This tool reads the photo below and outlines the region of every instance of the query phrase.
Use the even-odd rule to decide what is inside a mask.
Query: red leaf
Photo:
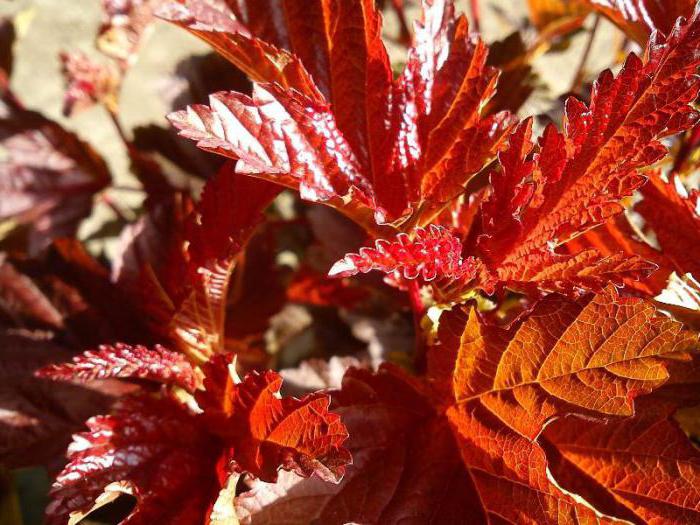
[[[388,145],[386,137],[392,79],[389,58],[381,38],[381,15],[377,12],[374,0],[321,0],[327,21],[326,34],[329,48],[330,98],[338,128],[346,139],[369,179],[376,183],[384,174],[384,167],[381,160]]]
[[[541,138],[539,152],[531,158],[531,121],[521,124],[512,137],[510,149],[501,155],[502,172],[492,175],[493,194],[483,207],[483,233],[478,244],[486,257],[485,262],[501,282],[512,283],[527,281],[554,257],[554,248],[622,211],[618,200],[629,195],[645,181],[639,170],[654,163],[667,153],[660,139],[688,128],[697,120],[697,114],[688,104],[695,99],[700,85],[695,74],[699,62],[686,59],[700,43],[700,19],[696,17],[672,33],[665,42],[658,38],[650,43],[644,61],[631,54],[616,79],[610,72],[604,72],[595,83],[589,108],[572,97],[567,101],[565,134],[560,134],[550,125]]]
[[[273,82],[285,87],[294,89],[313,99],[319,100],[321,96],[313,81],[298,58],[290,53],[260,39],[246,27],[226,8],[219,4],[210,3],[204,0],[185,0],[180,3],[170,2],[163,4],[158,11],[158,16],[187,30],[207,42],[223,56],[239,68],[255,82]]]
[[[50,339],[50,334],[8,329],[3,326],[0,335],[0,463],[9,468],[16,468],[35,465],[44,465],[51,471],[63,466],[63,453],[72,433],[80,429],[86,418],[109,409],[115,397],[134,390],[134,386],[125,386],[108,381],[101,384],[80,385],[65,383],[58,384],[38,379],[34,375],[36,371],[56,359],[68,359],[71,355],[67,348]]]
[[[138,499],[135,509],[122,523],[132,525],[162,522],[177,524],[201,523],[218,489],[214,466],[218,449],[193,418],[177,402],[167,399],[156,399],[143,396],[123,399],[112,416],[97,416],[87,421],[89,431],[76,435],[68,451],[69,463],[56,480],[51,490],[52,501],[47,508],[47,516],[50,523],[65,524],[70,514],[84,515],[93,507],[93,503],[106,489],[128,491]],[[113,483],[121,483],[119,489],[109,485]]]
[[[422,20],[416,27],[415,43],[409,51],[405,69],[395,84],[392,135],[393,148],[389,162],[389,172],[374,180],[378,202],[389,211],[389,216],[396,220],[417,204],[429,209],[420,211],[430,220],[429,210],[458,196],[472,176],[479,172],[495,155],[513,122],[511,116],[505,113],[487,117],[482,114],[483,107],[494,94],[498,73],[494,68],[486,66],[487,48],[477,35],[469,35],[467,19],[463,15],[456,18],[453,2],[423,2]]]
[[[27,319],[55,328],[62,328],[64,324],[63,316],[35,283],[27,276],[17,271],[11,263],[6,260],[6,254],[0,251],[0,308],[14,320]]]
[[[552,466],[552,474],[564,488],[573,489],[578,493],[602,502],[606,496],[611,510],[631,521],[647,523],[692,523],[700,519],[700,498],[697,487],[700,477],[700,455],[677,424],[665,414],[657,415],[653,413],[603,424],[568,417],[547,427],[544,436],[545,442],[555,449],[558,457]]]
[[[377,223],[405,220],[410,209],[421,208],[422,224],[427,224],[445,203],[461,194],[468,180],[493,159],[513,121],[508,114],[481,117],[483,106],[495,92],[496,70],[486,66],[486,46],[477,38],[469,35],[465,17],[455,18],[453,2],[424,2],[424,21],[402,77],[392,83],[387,54],[380,37],[380,17],[371,0],[330,2],[323,0],[310,1],[311,19],[322,25],[309,32],[315,42],[323,29],[325,39],[318,42],[318,50],[309,58],[309,46],[302,44],[298,32],[302,24],[293,2],[269,8],[281,20],[274,32],[269,24],[239,8],[236,12],[265,35],[274,35],[276,42],[299,51],[315,72],[323,97],[303,74],[286,75],[280,68],[269,70],[269,63],[304,69],[295,57],[264,58],[249,44],[258,40],[247,36],[256,29],[244,26],[236,17],[208,7],[200,0],[191,0],[187,8],[173,7],[167,16],[212,43],[217,50],[242,68],[258,84],[253,100],[234,93],[214,95],[210,108],[195,106],[171,116],[171,122],[203,149],[244,161],[241,172],[267,178],[300,190],[302,197],[315,201],[336,198],[333,204],[361,223],[366,222],[367,206],[375,210]],[[347,200],[349,187],[354,187],[355,203]]]
[[[143,379],[160,383],[179,386],[190,392],[194,392],[199,382],[195,371],[183,354],[170,351],[159,345],[149,349],[140,345],[132,346],[118,343],[113,346],[102,345],[95,351],[87,351],[73,358],[73,362],[45,367],[36,372],[37,377],[68,381],[73,380],[88,381],[111,378],[126,378]]]
[[[380,239],[375,242],[375,248],[361,248],[359,253],[346,255],[343,259],[335,263],[328,273],[332,277],[345,277],[375,270],[407,279],[415,279],[419,277],[426,281],[444,278],[469,281],[475,277],[478,269],[474,258],[462,259],[462,245],[458,238],[443,227],[432,225],[428,229],[416,228],[413,232],[413,240],[405,233],[399,233],[394,241]]]
[[[226,301],[230,279],[236,264],[237,257],[263,217],[263,211],[279,191],[278,187],[264,181],[248,178],[234,173],[230,164],[226,164],[218,174],[206,185],[187,232],[189,244],[185,293],[170,322],[171,334],[184,353],[199,360],[204,360],[215,353],[224,351]]]
[[[650,34],[657,30],[664,34],[670,34],[679,16],[691,17],[696,4],[695,0],[665,0],[661,2],[654,0],[585,0],[590,6],[605,15],[631,37],[641,44],[645,44]]]
[[[676,269],[680,274],[691,273],[696,279],[700,279],[700,215],[698,211],[698,204],[700,200],[700,193],[696,190],[691,192],[688,197],[681,196],[674,185],[674,181],[667,183],[655,175],[642,189],[643,200],[634,207],[644,217],[646,228],[654,233],[664,255],[671,260]]]
[[[292,471],[305,477],[315,474],[322,479],[337,482],[341,479],[351,458],[346,449],[342,445],[349,435],[338,415],[328,411],[330,398],[323,394],[311,394],[299,399],[279,396],[282,379],[276,372],[268,371],[263,373],[251,372],[241,381],[229,371],[229,360],[222,356],[205,366],[205,391],[197,394],[197,400],[214,432],[220,435],[230,449],[229,456],[236,470],[250,473],[265,481],[276,481],[278,468]]]
[[[154,10],[162,0],[102,0],[102,6],[104,14],[97,41],[100,51],[114,58],[123,61],[127,66],[134,61],[138,50],[146,33],[154,21]]]
[[[486,522],[487,516],[508,515],[513,523],[560,523],[572,516],[590,517],[594,515],[591,509],[562,492],[545,478],[546,458],[536,445],[506,431],[490,427],[463,438],[454,432],[445,416],[433,410],[428,400],[403,375],[390,368],[383,368],[375,375],[367,371],[351,370],[345,376],[342,390],[334,394],[334,405],[348,426],[350,433],[348,445],[353,455],[353,463],[340,485],[323,484],[313,478],[304,480],[285,473],[275,485],[249,479],[250,491],[243,493],[236,498],[237,514],[243,523],[274,524],[282,514],[292,523],[322,523],[332,525],[347,523],[399,523],[411,521],[449,525],[463,523],[467,515],[475,523]],[[480,449],[474,452],[475,459],[469,458],[466,450],[472,443]]]
[[[196,141],[200,148],[238,160],[236,172],[267,179],[298,190],[303,198],[313,201],[323,201],[345,197],[352,191],[359,200],[358,206],[373,204],[371,191],[354,155],[343,137],[337,130],[333,115],[325,103],[317,103],[298,94],[283,91],[273,85],[265,87],[256,84],[252,98],[232,92],[211,95],[210,107],[199,105],[191,106],[186,110],[169,115],[170,122],[180,130],[180,134]]]
[[[639,257],[655,264],[658,268],[648,278],[637,280],[627,278],[623,280],[625,286],[649,296],[657,295],[665,288],[669,275],[672,270],[672,265],[666,256],[643,241],[638,239],[624,214],[620,214],[588,232],[569,241],[564,247],[568,253],[573,254],[593,249],[603,256],[618,256],[622,253],[627,260]]]

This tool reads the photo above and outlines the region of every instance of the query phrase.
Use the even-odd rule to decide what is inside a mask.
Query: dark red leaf
[[[36,252],[45,247],[54,238],[62,236],[74,236],[81,221],[90,214],[94,194],[105,188],[110,181],[110,173],[104,160],[87,144],[54,122],[36,113],[21,109],[6,97],[0,104],[0,143],[8,152],[7,158],[0,163],[0,220],[12,219],[20,223],[33,225],[29,233],[30,251]]]

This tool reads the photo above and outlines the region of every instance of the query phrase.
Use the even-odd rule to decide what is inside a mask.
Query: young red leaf
[[[484,105],[494,93],[497,71],[485,65],[487,48],[478,38],[469,35],[466,17],[456,18],[452,2],[423,2],[424,18],[403,75],[392,83],[387,54],[380,37],[380,18],[372,1],[344,2],[313,1],[311,18],[323,27],[325,39],[319,42],[320,51],[309,58],[308,47],[301,44],[297,32],[301,24],[293,1],[281,8],[289,25],[285,29],[272,31],[268,24],[256,23],[259,31],[276,37],[276,42],[302,50],[302,60],[308,61],[321,90],[311,89],[302,74],[288,76],[266,66],[271,61],[249,46],[256,38],[247,36],[253,27],[246,27],[234,16],[192,0],[187,7],[173,7],[169,17],[213,44],[216,49],[243,69],[255,82],[261,82],[252,101],[238,94],[216,95],[209,108],[196,106],[170,116],[175,126],[204,149],[242,160],[245,166],[241,172],[268,178],[300,190],[302,197],[315,201],[341,197],[346,200],[331,202],[363,224],[368,206],[375,209],[378,223],[406,220],[407,212],[420,207],[426,225],[444,203],[460,195],[469,179],[491,161],[513,122],[508,114],[481,117]],[[285,57],[274,62],[303,69],[296,58]],[[348,187],[355,189],[355,202],[348,202]],[[253,22],[254,16],[240,11],[239,15]],[[318,39],[318,27],[310,35]],[[246,132],[234,135],[242,127]]]
[[[394,117],[400,124],[391,168],[404,171],[407,205],[418,202],[429,208],[450,201],[463,192],[465,184],[492,159],[513,123],[512,117],[506,113],[490,116],[483,114],[484,105],[494,96],[498,73],[496,69],[486,65],[488,49],[477,35],[470,33],[465,15],[456,16],[453,2],[436,2],[422,1],[422,19],[416,26],[415,43],[409,51],[406,67],[396,86],[399,102],[394,111],[400,113]],[[396,189],[386,189],[396,194]]]
[[[171,123],[181,130],[180,134],[197,141],[200,148],[240,160],[236,166],[236,172],[267,179],[299,190],[302,198],[319,201],[348,196],[352,188],[361,201],[368,205],[372,199],[367,183],[360,171],[356,158],[337,129],[332,115],[326,104],[313,104],[308,98],[300,105],[301,95],[288,94],[272,86],[267,89],[257,85],[252,98],[232,92],[211,95],[210,106],[193,106],[169,116]]]
[[[461,279],[467,282],[476,277],[478,267],[474,257],[463,259],[461,242],[448,230],[439,226],[431,225],[426,229],[418,227],[412,232],[413,238],[404,233],[399,233],[394,241],[380,239],[375,242],[375,248],[362,247],[357,254],[349,254],[333,265],[329,272],[330,277],[345,277],[376,270],[405,279],[415,279],[419,277],[426,281],[445,278],[456,280]]]
[[[262,27],[247,28],[224,3],[215,3],[204,0],[185,0],[181,2],[165,2],[158,8],[158,16],[187,30],[207,42],[219,53],[239,68],[255,82],[275,83],[288,88],[292,88],[316,100],[322,97],[304,66],[295,55],[261,39],[271,35],[265,30],[262,35],[250,32]],[[252,11],[245,10],[254,17],[259,6],[254,6]],[[280,8],[271,6],[267,9],[279,12]]]
[[[655,175],[642,189],[643,200],[634,207],[641,214],[645,221],[645,227],[655,235],[663,253],[672,263],[680,274],[691,273],[696,279],[700,279],[700,214],[698,206],[700,202],[700,194],[697,190],[693,191],[686,197],[682,196],[674,185],[674,181],[667,183]]]
[[[622,253],[627,260],[639,257],[654,264],[658,267],[649,277],[640,279],[625,278],[623,281],[625,286],[649,296],[658,295],[666,286],[668,278],[673,269],[671,261],[665,255],[640,239],[634,232],[625,214],[620,214],[566,243],[563,248],[571,255],[585,251],[593,250],[603,256],[614,256],[619,257]]]
[[[205,391],[197,394],[196,398],[214,432],[219,435],[230,449],[229,457],[237,471],[249,473],[265,481],[276,481],[278,468],[293,471],[304,478],[314,474],[324,480],[339,482],[351,457],[342,445],[349,435],[339,416],[329,411],[330,398],[324,394],[311,394],[299,399],[279,396],[283,377],[272,371],[248,373],[241,382],[227,363],[231,362],[222,356],[205,366]]]
[[[198,387],[198,378],[190,363],[183,354],[170,351],[158,344],[151,349],[139,345],[134,346],[118,343],[113,346],[102,345],[95,351],[87,351],[73,358],[73,362],[45,367],[37,371],[37,377],[68,381],[75,380],[84,381],[112,378],[126,378],[143,379],[169,385],[176,385],[192,393]]]
[[[678,17],[691,17],[697,3],[693,0],[666,0],[659,2],[655,0],[584,0],[590,7],[602,13],[643,46],[654,31],[659,31],[664,34],[669,34],[673,29]]]
[[[118,94],[121,82],[121,76],[118,70],[109,64],[93,62],[83,53],[79,51],[61,53],[60,57],[62,65],[62,71],[67,85],[64,99],[63,114],[69,116],[88,108],[97,103],[103,104],[112,111],[117,112]]]

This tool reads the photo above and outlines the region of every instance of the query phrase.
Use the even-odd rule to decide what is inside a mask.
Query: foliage
[[[9,87],[12,59],[0,65],[0,140],[7,153],[0,165],[0,377],[0,456],[6,469],[42,464],[55,476],[46,513],[49,524],[77,523],[90,514],[127,524],[486,523],[694,523],[700,521],[700,452],[686,412],[699,404],[700,224],[697,180],[700,11],[690,2],[529,1],[530,28],[489,47],[450,0],[423,0],[411,35],[402,1],[390,3],[401,27],[394,44],[406,47],[401,67],[393,65],[382,34],[383,10],[372,0],[255,1],[191,0],[104,1],[98,61],[80,52],[62,53],[66,114],[101,106],[113,119],[145,198],[136,221],[119,218],[116,255],[110,258],[86,250],[78,229],[97,199],[112,205],[108,164],[87,141],[25,106]],[[203,39],[221,56],[196,73],[194,83],[210,92],[208,105],[197,101],[167,116],[180,138],[160,127],[129,133],[120,126],[119,92],[157,16]],[[628,54],[617,73],[602,71],[588,90],[576,81],[562,108],[561,126],[527,114],[526,100],[535,91],[533,59],[580,30],[590,12],[606,16],[645,50]],[[207,88],[234,77],[234,67],[248,78],[224,92]],[[186,138],[211,157],[187,150]]]

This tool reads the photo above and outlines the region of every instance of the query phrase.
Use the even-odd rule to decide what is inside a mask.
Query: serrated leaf
[[[124,378],[143,379],[169,385],[176,385],[192,393],[198,387],[198,378],[190,363],[183,354],[170,351],[158,344],[151,349],[139,345],[134,346],[118,343],[112,346],[102,345],[95,351],[89,350],[73,358],[72,363],[51,365],[38,370],[35,375],[42,378],[67,381],[74,380],[83,382],[111,378]]]
[[[243,71],[255,82],[273,82],[285,87],[292,88],[314,99],[319,99],[320,94],[313,81],[298,58],[289,52],[263,40],[254,35],[225,5],[199,0],[186,0],[180,3],[166,2],[158,8],[158,16],[188,30],[208,43],[218,52]]]
[[[700,497],[697,486],[700,475],[700,455],[676,423],[665,414],[652,414],[607,423],[606,425],[570,417],[556,422],[547,428],[543,436],[544,442],[555,450],[558,457],[552,466],[552,474],[564,487],[571,488],[592,498],[631,521],[653,524],[672,523],[694,523],[700,516]]]
[[[330,399],[326,394],[309,394],[300,399],[279,396],[283,377],[273,371],[251,372],[240,381],[228,367],[228,360],[221,356],[205,367],[205,391],[197,394],[196,398],[214,432],[220,435],[230,450],[230,455],[237,471],[249,473],[265,481],[276,481],[278,468],[292,471],[304,477],[314,474],[327,481],[340,481],[351,456],[342,445],[349,435],[338,415],[328,411]]]
[[[581,233],[619,213],[622,209],[619,201],[644,183],[645,178],[639,170],[661,159],[668,152],[659,140],[688,128],[697,120],[697,113],[688,105],[696,96],[700,87],[696,73],[698,62],[686,59],[700,43],[700,20],[697,16],[678,28],[664,41],[657,35],[649,45],[643,61],[633,54],[629,56],[621,72],[615,78],[609,71],[602,73],[594,85],[590,107],[571,97],[566,103],[565,133],[560,133],[552,126],[547,127],[539,142],[539,149],[532,157],[531,120],[523,122],[511,137],[509,149],[500,155],[501,171],[492,175],[493,194],[482,207],[483,234],[477,245],[484,252],[486,265],[501,281],[521,282],[530,280],[531,272],[536,272],[553,258],[556,248]]]
[[[95,500],[113,483],[119,483],[122,489],[133,494],[137,499],[136,507],[123,523],[138,524],[164,520],[173,523],[191,523],[202,521],[210,502],[218,491],[214,470],[217,449],[209,436],[197,425],[196,420],[177,403],[168,399],[156,399],[143,396],[124,399],[111,416],[97,416],[87,421],[89,431],[76,435],[68,451],[69,463],[57,478],[50,492],[52,500],[47,509],[48,523],[65,524],[69,517],[82,517],[91,509]]]
[[[399,233],[393,241],[383,239],[377,240],[374,248],[364,247],[357,253],[348,254],[342,259],[334,264],[328,275],[332,277],[345,277],[376,270],[405,279],[411,280],[420,277],[425,281],[431,281],[437,278],[460,279],[469,281],[476,277],[478,267],[474,258],[462,258],[462,245],[458,238],[445,228],[433,225],[426,229],[418,227],[412,233],[412,238],[404,233]]]
[[[652,0],[584,0],[590,7],[603,14],[622,29],[626,34],[641,44],[645,44],[651,34],[655,31],[659,31],[664,34],[669,34],[673,29],[678,17],[691,17],[697,4],[694,0],[666,0],[659,2]]]
[[[71,433],[78,430],[85,418],[108,409],[116,397],[134,388],[120,388],[114,384],[80,386],[75,384],[54,384],[34,377],[35,371],[56,359],[67,359],[71,356],[68,349],[47,338],[46,334],[8,330],[3,326],[0,342],[0,463],[10,468],[44,464],[53,469],[60,466],[62,455]]]
[[[276,185],[236,174],[230,164],[226,164],[216,176],[205,187],[200,201],[186,231],[188,256],[186,267],[187,280],[182,299],[169,323],[170,333],[182,351],[198,360],[205,360],[213,354],[224,351],[226,303],[229,283],[239,255],[245,244],[263,218],[263,211],[280,190]]]
[[[620,214],[566,243],[563,248],[569,253],[574,254],[593,249],[602,256],[617,256],[624,255],[628,260],[637,257],[641,258],[652,263],[657,267],[649,277],[640,279],[625,278],[623,281],[625,286],[651,296],[656,295],[664,289],[673,267],[671,262],[665,254],[653,248],[634,232],[625,214]]]
[[[334,405],[348,425],[350,436],[348,444],[354,459],[343,481],[337,486],[322,484],[314,478],[304,480],[289,474],[283,474],[275,485],[248,479],[249,490],[236,498],[236,509],[242,524],[277,524],[282,515],[288,524],[321,523],[333,525],[347,523],[381,523],[394,524],[414,520],[421,522],[447,525],[463,523],[466,515],[476,524],[499,518],[514,523],[573,523],[576,516],[591,523],[614,523],[614,520],[600,519],[591,508],[559,490],[545,475],[546,457],[536,445],[506,431],[492,427],[465,437],[454,431],[447,418],[432,407],[429,399],[405,376],[390,368],[383,368],[375,375],[368,371],[350,370],[345,376],[342,389],[334,395]],[[479,461],[470,458],[466,449],[473,444],[478,448]]]

